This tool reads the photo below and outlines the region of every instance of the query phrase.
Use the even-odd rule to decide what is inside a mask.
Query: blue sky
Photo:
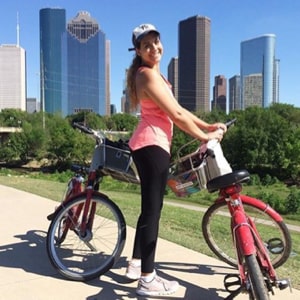
[[[164,47],[164,55],[160,70],[167,76],[167,67],[171,58],[178,55],[178,22],[194,15],[208,16],[211,20],[211,86],[215,75],[225,75],[227,79],[239,73],[240,61],[240,43],[245,40],[269,33],[276,34],[276,58],[280,59],[280,102],[300,107],[300,85],[299,81],[300,61],[300,1],[294,0],[228,0],[224,1],[216,0],[155,0],[149,1],[133,0],[33,0],[9,0],[1,5],[0,32],[0,44],[17,44],[17,12],[19,16],[20,30],[20,46],[26,50],[27,60],[27,97],[39,97],[39,9],[49,7],[58,7],[66,9],[67,21],[75,17],[78,11],[84,10],[90,12],[91,16],[97,20],[107,37],[111,42],[111,102],[116,105],[118,113],[120,109],[120,104],[125,76],[125,70],[130,64],[134,53],[126,51],[131,45],[132,29],[142,23],[153,23],[161,33],[162,40]]]

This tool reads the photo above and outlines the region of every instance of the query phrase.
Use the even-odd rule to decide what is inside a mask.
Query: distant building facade
[[[267,107],[273,103],[279,102],[279,60],[275,58],[275,48],[276,36],[273,34],[268,34],[255,38],[241,42],[240,80],[241,92],[241,109],[245,109],[249,106],[256,105],[263,107]]]
[[[80,12],[66,24],[65,10],[48,8],[40,11],[40,23],[41,39],[43,31],[47,33],[43,40],[41,40],[41,75],[42,81],[41,87],[45,102],[45,110],[50,113],[60,113],[65,116],[82,111],[87,111],[94,112],[101,115],[110,115],[110,44],[96,20],[91,17],[90,13],[83,11]],[[45,56],[45,52],[51,53],[52,48],[57,52],[53,57]],[[53,76],[51,82],[49,82],[49,69]],[[54,65],[48,68],[49,60]],[[47,51],[43,48],[48,46]]]
[[[179,22],[179,53],[178,72],[179,76],[178,99],[181,105],[191,111],[196,111],[200,110],[206,112],[210,111],[210,26],[211,22],[209,18],[201,16],[194,16]]]
[[[38,112],[40,111],[40,107],[38,102],[36,98],[27,98],[26,101],[26,111],[29,113],[33,113]]]
[[[217,109],[226,112],[226,108],[227,96],[226,98],[227,92],[227,81],[225,77],[226,76],[220,75],[216,76],[215,77],[213,91],[213,95],[212,106],[211,108],[212,110]]]
[[[178,101],[178,57],[175,57],[171,59],[169,64],[168,67],[168,81],[171,83],[172,87],[172,91],[174,96]]]
[[[18,45],[0,45],[0,110],[7,108],[19,109],[25,111],[26,109],[26,54],[24,49]]]
[[[107,48],[105,35],[100,29],[99,25],[91,16],[88,12],[80,11],[77,16],[68,22],[67,26],[67,30],[64,36],[66,37],[66,43],[63,55],[64,77],[67,84],[64,88],[65,96],[67,100],[67,106],[64,110],[66,114],[73,114],[82,111],[88,111],[97,113],[101,115],[110,114],[110,105],[108,111],[107,106],[106,65],[106,52]]]
[[[61,113],[63,109],[63,102],[66,100],[62,98],[63,87],[62,68],[62,36],[66,29],[66,13],[65,9],[57,8],[45,8],[40,10],[39,18],[40,22],[40,78],[41,96],[40,96],[42,108],[45,111],[49,113]]]
[[[239,75],[235,75],[229,79],[229,99],[228,103],[229,108],[229,112],[236,110],[240,110],[241,108],[240,88],[240,77]]]

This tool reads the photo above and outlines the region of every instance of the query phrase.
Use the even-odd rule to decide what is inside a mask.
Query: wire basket
[[[93,156],[91,165],[91,169],[100,169],[104,175],[109,175],[113,178],[122,181],[133,183],[139,183],[139,179],[138,174],[129,149],[125,146],[127,145],[117,142],[113,142],[109,141],[109,144],[101,144],[96,146]]]
[[[210,141],[207,143],[202,145],[194,152],[182,157],[178,155],[178,159],[171,165],[170,172],[167,184],[178,197],[183,197],[199,191],[206,188],[207,183],[214,178],[233,172],[223,153],[220,143],[214,141]]]
[[[206,186],[206,179],[204,167],[204,161],[201,157],[199,152],[197,151],[177,160],[170,168],[170,172],[167,184],[175,194],[179,197],[183,197],[199,191]]]

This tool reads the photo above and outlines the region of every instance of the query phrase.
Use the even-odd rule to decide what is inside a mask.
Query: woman
[[[160,38],[160,34],[152,24],[142,24],[134,29],[132,39],[134,48],[130,49],[135,51],[135,56],[128,71],[127,84],[131,104],[133,108],[141,107],[141,119],[129,142],[133,158],[139,174],[141,185],[141,212],[137,224],[132,258],[127,267],[126,275],[129,279],[138,280],[137,294],[143,296],[156,296],[174,293],[178,287],[178,282],[164,280],[156,274],[154,267],[155,254],[159,227],[159,223],[170,163],[170,150],[173,131],[173,123],[190,135],[200,141],[206,141],[210,139],[222,140],[223,134],[219,127],[226,133],[226,126],[221,123],[209,124],[198,118],[178,104],[172,93],[170,83],[160,74],[160,63],[163,53],[163,48]]]

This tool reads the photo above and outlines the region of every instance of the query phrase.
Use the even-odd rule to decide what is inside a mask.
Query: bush
[[[264,202],[268,204],[279,213],[282,214],[286,214],[286,210],[285,203],[284,199],[281,199],[279,195],[276,193],[271,192],[267,191],[260,191],[256,197],[260,199]]]
[[[248,185],[252,186],[259,185],[257,186],[261,185],[261,183],[260,178],[258,174],[251,174],[250,178],[250,182],[249,180]]]
[[[278,179],[275,177],[270,176],[272,175],[266,174],[262,180],[262,184],[266,186],[276,184],[274,183],[278,183]]]
[[[285,204],[286,211],[287,213],[292,214],[297,214],[300,210],[300,193],[296,188],[292,188],[287,198],[286,205]]]

